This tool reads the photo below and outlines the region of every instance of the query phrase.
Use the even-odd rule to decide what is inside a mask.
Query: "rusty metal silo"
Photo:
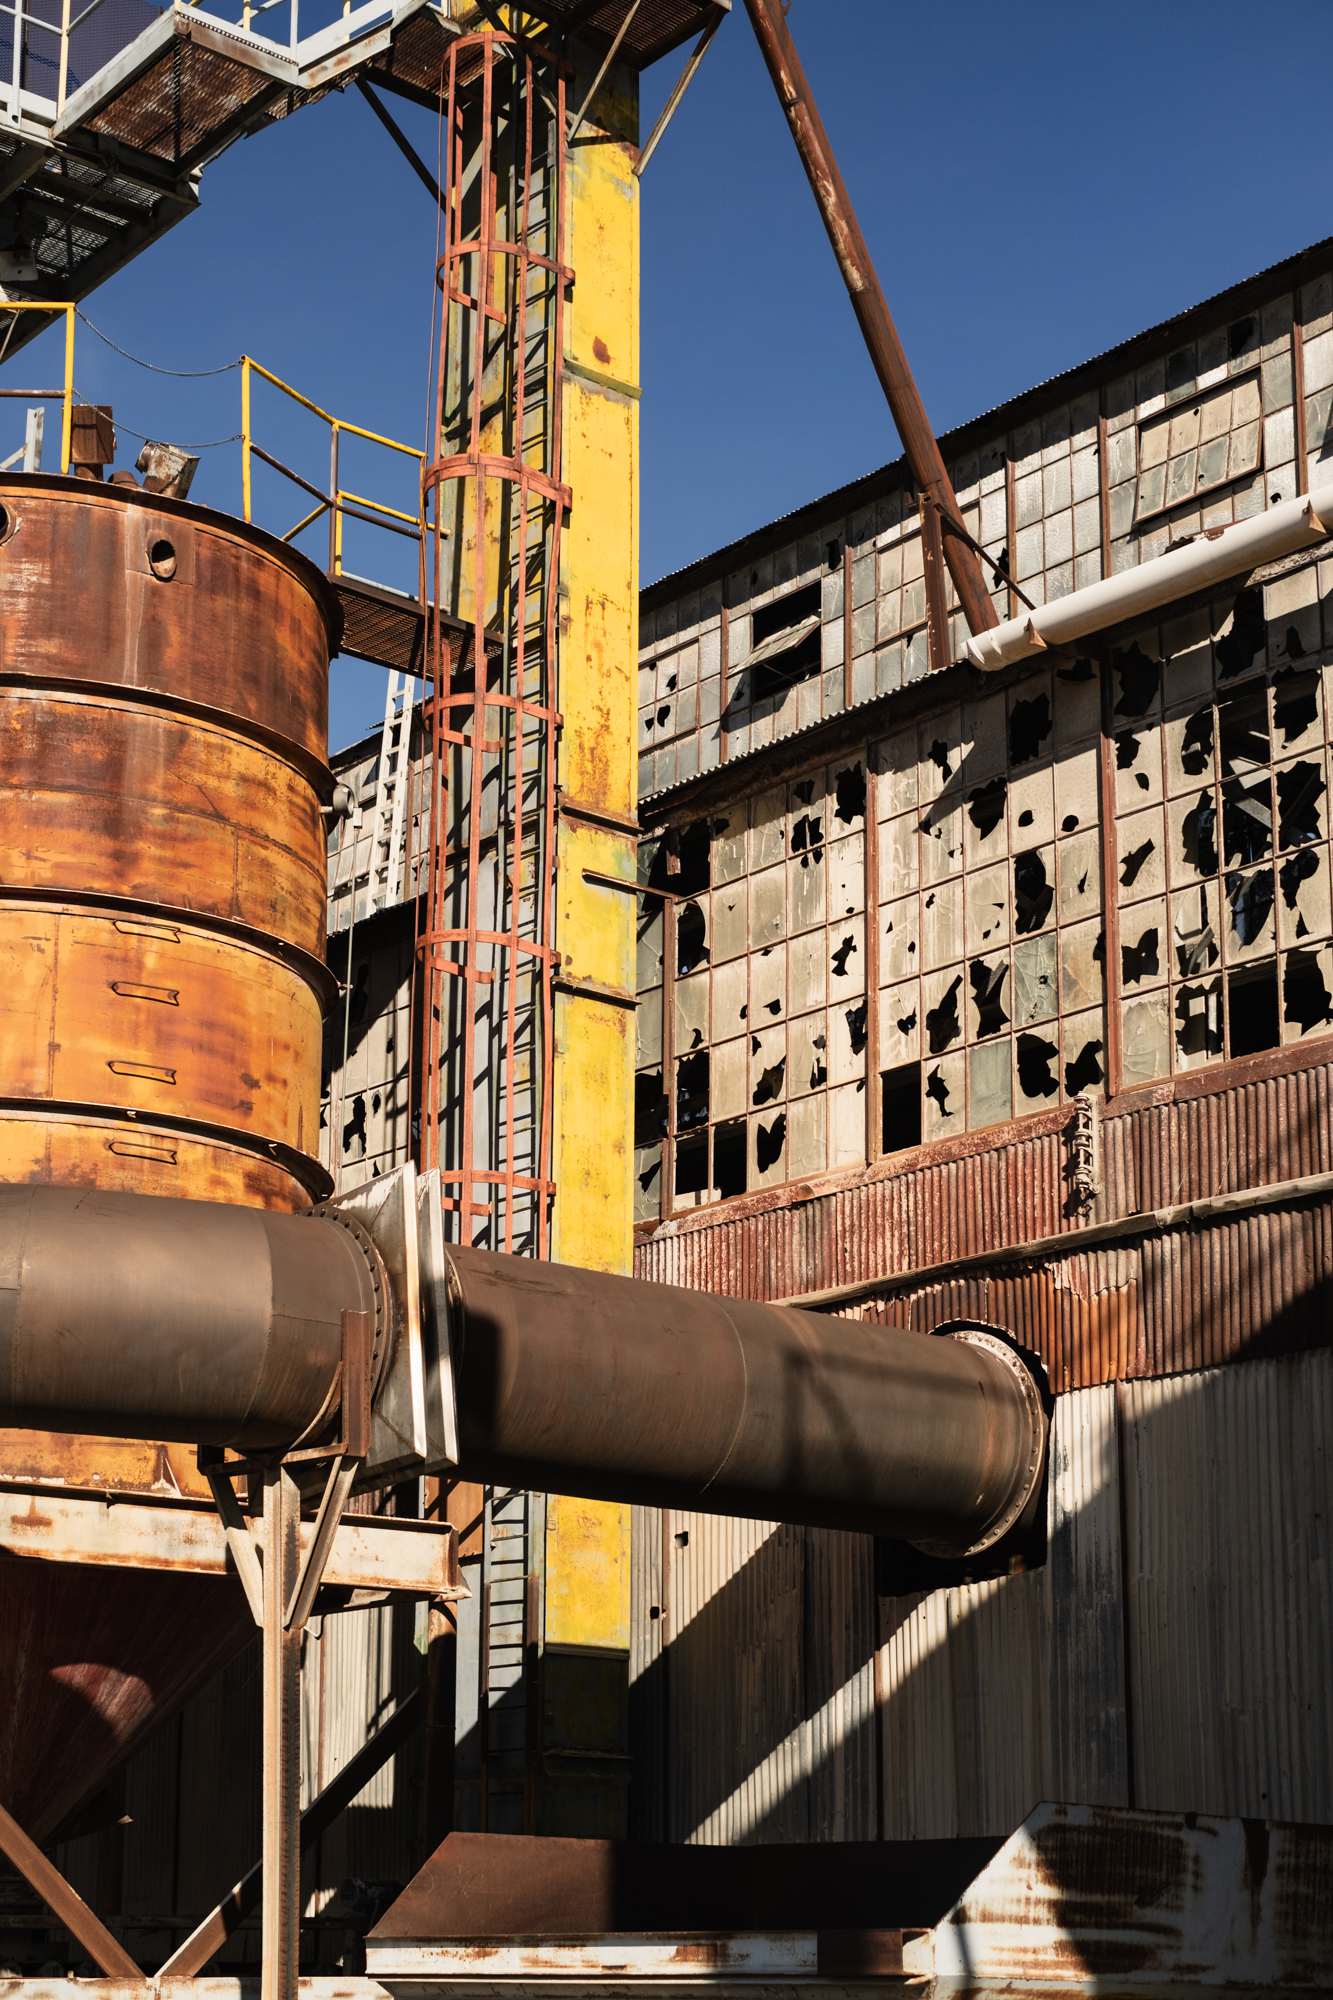
[[[324,959],[328,664],[340,618],[324,576],[284,544],[219,514],[132,488],[62,478],[0,476],[0,1179],[300,1209],[329,1188],[317,1156],[322,1019],[330,985]],[[232,1588],[200,1579],[9,1560],[0,1570],[0,1678],[15,1694],[0,1730],[0,1799],[39,1836],[97,1787],[147,1727],[241,1640],[246,1615]],[[0,1431],[0,1477],[139,1490],[192,1484],[190,1452]]]

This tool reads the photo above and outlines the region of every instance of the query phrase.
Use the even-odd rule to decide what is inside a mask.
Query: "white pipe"
[[[1333,485],[1324,485],[1249,520],[1224,529],[1207,530],[1187,545],[1023,614],[966,640],[966,657],[981,671],[995,672],[1054,647],[1062,647],[1279,558],[1319,543],[1333,532]]]

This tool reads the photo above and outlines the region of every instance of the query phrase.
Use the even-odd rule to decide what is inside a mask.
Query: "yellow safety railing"
[[[5,324],[4,316],[33,311],[51,317],[63,315],[65,321],[63,387],[59,389],[18,389],[0,388],[0,398],[21,400],[29,403],[59,401],[62,409],[61,436],[61,472],[67,474],[70,469],[72,453],[72,423],[74,403],[74,350],[76,306],[71,302],[0,300],[0,330]],[[9,342],[0,335],[0,361],[3,357]]]
[[[333,415],[248,355],[241,357],[242,439],[242,512],[247,523],[253,520],[253,462],[256,458],[304,491],[316,504],[279,538],[289,543],[327,513],[329,520],[329,574],[343,575],[344,530],[347,519],[361,520],[422,544],[425,525],[421,500],[413,514],[343,487],[340,466],[342,440],[353,437],[415,461],[419,476],[424,460],[423,450]],[[329,488],[325,492],[255,441],[253,419],[253,376],[257,376],[326,425],[330,436]]]

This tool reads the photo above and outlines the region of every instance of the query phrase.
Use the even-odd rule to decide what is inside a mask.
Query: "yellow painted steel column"
[[[637,767],[639,279],[638,89],[634,73],[618,65],[608,76],[569,154],[566,258],[576,274],[566,325],[563,475],[574,498],[563,545],[556,946],[561,956],[555,1014],[554,1211],[552,1256],[558,1261],[617,1273],[631,1269]],[[545,1777],[539,1814],[542,1832],[616,1835],[626,1831],[630,1520],[629,1508],[553,1497],[547,1508],[543,1689]],[[581,103],[600,57],[594,52],[579,64],[570,102]]]

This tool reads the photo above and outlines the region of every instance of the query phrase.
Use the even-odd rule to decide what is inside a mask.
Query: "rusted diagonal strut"
[[[920,494],[936,506],[947,523],[960,522],[959,505],[849,194],[782,11],[781,0],[746,0],[747,10],[802,161]],[[999,622],[976,556],[963,540],[946,533],[942,551],[971,634],[991,629]]]

